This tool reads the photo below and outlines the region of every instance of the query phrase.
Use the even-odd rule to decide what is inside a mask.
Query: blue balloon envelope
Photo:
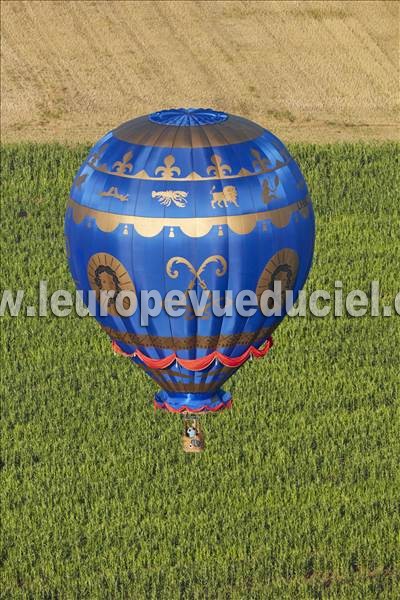
[[[244,290],[252,291],[258,300],[279,280],[282,292],[292,289],[294,301],[305,282],[312,262],[315,233],[314,215],[306,183],[298,166],[282,143],[273,134],[247,119],[208,109],[178,109],[162,111],[134,119],[109,132],[93,147],[74,180],[66,213],[65,230],[69,266],[77,287],[88,304],[90,290],[100,301],[102,292],[110,292],[103,316],[96,310],[96,319],[113,341],[114,348],[125,354],[154,379],[161,388],[154,400],[156,407],[176,412],[199,412],[216,411],[231,405],[231,396],[220,387],[250,355],[261,356],[270,348],[271,334],[286,314],[268,316],[258,307],[246,315],[237,310],[236,298]],[[143,299],[143,292],[157,291],[165,303],[159,315],[143,320],[143,309],[132,312],[132,298]],[[206,296],[204,312],[199,317],[190,300],[179,316],[168,314],[166,303],[172,301],[166,294],[178,289],[184,298]],[[220,290],[220,305],[228,314],[216,315],[208,292]],[[122,299],[118,311],[118,293]]]

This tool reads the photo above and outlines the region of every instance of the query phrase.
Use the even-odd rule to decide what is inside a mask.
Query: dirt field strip
[[[1,5],[2,27],[2,141],[35,140],[94,141],[105,131],[122,121],[160,108],[182,106],[209,106],[245,115],[265,125],[287,140],[316,141],[398,139],[399,91],[399,2],[74,2],[18,2],[3,1]]]

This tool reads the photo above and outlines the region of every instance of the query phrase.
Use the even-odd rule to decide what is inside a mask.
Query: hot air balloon
[[[247,119],[216,110],[191,108],[163,110],[128,121],[105,135],[94,146],[73,181],[65,219],[65,235],[70,272],[86,303],[91,290],[98,301],[102,292],[110,292],[102,315],[96,310],[96,319],[111,339],[114,350],[124,355],[153,378],[161,389],[155,394],[154,405],[157,409],[185,414],[184,450],[196,452],[204,448],[204,438],[195,415],[230,408],[232,396],[221,388],[224,383],[248,358],[265,356],[271,346],[273,332],[285,315],[266,315],[259,306],[252,314],[239,314],[233,300],[244,290],[251,290],[258,300],[280,280],[282,292],[292,290],[294,302],[306,280],[312,261],[315,233],[314,215],[306,183],[298,166],[281,141],[266,129]],[[178,290],[187,298],[194,293],[220,291],[220,308],[231,309],[215,314],[214,304],[207,300],[200,315],[189,302],[176,317],[168,313],[164,304],[160,313],[143,322],[143,307],[128,315],[118,312],[115,298],[121,293],[125,308],[151,290],[157,291],[163,299],[174,290]]]

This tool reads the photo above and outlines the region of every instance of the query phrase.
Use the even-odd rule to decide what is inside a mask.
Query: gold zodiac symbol
[[[107,197],[112,197],[117,199],[123,202],[128,200],[128,194],[124,195],[119,193],[117,187],[109,187],[111,188],[107,191],[100,192],[100,196]]]
[[[169,207],[173,202],[176,206],[181,208],[186,206],[187,202],[186,197],[187,199],[188,192],[182,191],[177,191],[170,190],[166,191],[158,191],[160,192],[154,191],[152,193],[152,198],[158,198],[161,205]]]
[[[276,192],[279,185],[279,179],[278,175],[275,175],[273,183],[273,185],[271,184],[270,183],[268,179],[263,180],[263,201],[266,205],[267,204],[273,200],[278,199],[278,196],[274,193]]]
[[[221,178],[225,175],[229,174],[233,171],[230,166],[226,164],[222,164],[222,160],[220,156],[214,154],[211,158],[211,162],[212,162],[214,166],[210,165],[207,169],[207,175],[214,175]]]
[[[132,159],[133,155],[133,152],[131,151],[127,151],[123,156],[123,157],[122,161],[116,161],[112,166],[112,168],[117,167],[116,172],[122,174],[126,173],[124,172],[126,171],[131,172],[131,171],[133,167],[132,163],[128,162]]]
[[[162,178],[170,178],[174,177],[175,173],[178,175],[181,173],[181,169],[177,166],[174,167],[175,159],[172,155],[167,155],[164,160],[164,167],[160,166],[155,169],[155,174],[161,173]]]
[[[252,149],[251,152],[252,156],[256,159],[252,162],[253,167],[257,170],[264,171],[268,170],[270,164],[270,160],[266,156],[262,157],[259,151],[255,149]]]
[[[227,208],[228,204],[233,204],[237,207],[239,206],[237,202],[237,190],[235,186],[229,185],[231,186],[224,186],[221,192],[215,192],[215,186],[212,187],[211,192],[212,197],[211,204],[212,208],[216,208],[216,204],[220,208],[224,207]]]
[[[222,255],[212,255],[204,260],[197,271],[195,268],[185,257],[174,257],[169,260],[166,266],[166,271],[169,277],[173,279],[177,279],[179,275],[179,271],[177,269],[173,269],[173,266],[177,264],[184,264],[193,276],[185,292],[185,296],[188,297],[189,293],[194,287],[197,280],[202,290],[209,291],[206,283],[201,276],[209,264],[216,263],[220,266],[215,271],[217,277],[222,277],[227,271],[227,261]],[[208,301],[205,306],[204,314],[199,318],[209,318],[209,308],[211,305],[211,301]],[[187,309],[187,318],[190,319],[195,317],[192,305],[190,304]]]

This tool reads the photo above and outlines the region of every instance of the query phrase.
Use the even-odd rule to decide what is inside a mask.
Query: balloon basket
[[[160,389],[155,395],[154,400],[154,409],[162,410],[165,412],[181,414],[183,421],[182,446],[185,453],[198,453],[204,451],[205,447],[205,437],[201,425],[201,415],[218,412],[222,410],[231,408],[232,404],[232,398],[230,393],[220,389],[215,391],[212,395],[206,394],[181,393],[169,392]]]
[[[183,426],[182,443],[183,451],[187,453],[199,453],[204,451],[205,447],[205,443],[204,434],[201,427],[200,420],[200,416],[188,413],[183,414]]]

